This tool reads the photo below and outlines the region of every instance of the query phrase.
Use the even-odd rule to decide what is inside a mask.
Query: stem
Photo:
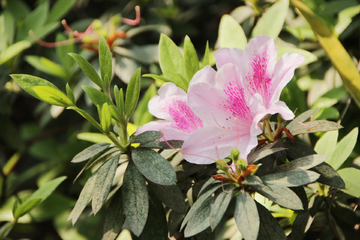
[[[120,150],[124,153],[126,152],[126,148],[122,145],[113,133],[108,131],[109,132],[103,132]]]

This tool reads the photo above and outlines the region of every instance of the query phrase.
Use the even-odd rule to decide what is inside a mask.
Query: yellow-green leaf
[[[53,105],[66,107],[74,105],[70,99],[61,91],[55,88],[47,86],[35,86],[34,88],[33,86],[33,91],[38,95],[41,100],[48,103]]]
[[[0,53],[0,65],[4,63],[17,55],[24,50],[30,47],[31,46],[31,42],[27,41],[23,40],[25,41],[20,41],[10,46]]]
[[[25,59],[27,62],[35,68],[41,71],[50,75],[59,77],[65,79],[69,78],[68,77],[68,75],[66,71],[63,67],[44,57],[32,56],[26,56]]]
[[[311,26],[318,39],[319,42],[322,46],[326,52],[335,67],[339,73],[345,85],[359,107],[360,107],[360,78],[359,73],[356,66],[351,58],[343,46],[337,38],[327,26],[321,22],[319,18],[304,4],[298,0],[291,0],[292,2],[299,10]]]
[[[218,39],[220,47],[237,48],[244,49],[247,43],[247,39],[244,32],[242,28],[236,20],[231,16],[227,14],[226,14],[222,16],[219,27],[219,35]]]

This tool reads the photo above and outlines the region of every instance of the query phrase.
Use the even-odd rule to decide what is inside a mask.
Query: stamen
[[[46,42],[40,39],[34,34],[33,30],[31,30],[30,29],[29,34],[36,42],[37,43],[42,46],[51,48],[55,47],[64,46],[69,44],[81,42],[81,39],[77,38],[69,39],[63,41],[57,42]]]
[[[211,111],[213,118],[217,125],[221,128],[226,130],[233,131],[230,129],[228,129],[223,126],[220,125],[216,119],[214,115],[213,111]]]
[[[67,32],[71,34],[75,37],[78,38],[82,38],[87,35],[91,33],[92,29],[92,27],[93,23],[91,23],[85,31],[86,32],[80,33],[77,31],[73,31],[68,25],[65,19],[64,18],[61,22],[64,27],[66,31]]]
[[[126,18],[122,18],[122,22],[124,22],[126,24],[134,26],[139,24],[141,16],[140,15],[140,7],[137,5],[136,7],[135,5],[136,17],[134,20]]]

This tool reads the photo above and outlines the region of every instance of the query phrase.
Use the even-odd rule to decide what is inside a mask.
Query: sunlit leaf
[[[47,86],[35,86],[34,88],[33,86],[33,91],[37,94],[38,98],[43,101],[53,105],[66,107],[74,105],[72,101],[61,91],[59,89]]]
[[[338,171],[338,172],[342,179],[344,180],[345,184],[345,189],[343,189],[341,190],[355,197],[359,198],[360,196],[360,188],[359,184],[360,178],[360,171],[359,169],[351,168],[344,168],[339,170]]]
[[[23,40],[15,43],[7,48],[1,52],[0,53],[0,65],[6,62],[12,58],[18,55],[24,50],[30,47],[31,45],[32,44],[28,41]]]
[[[186,36],[184,40],[184,56],[185,70],[189,79],[191,80],[194,75],[199,69],[199,60],[197,55],[196,50],[188,36]]]
[[[102,36],[99,43],[99,58],[100,66],[101,78],[104,84],[104,88],[106,89],[110,85],[112,74],[112,59],[110,50],[104,37]]]
[[[29,212],[39,204],[43,200],[40,198],[33,198],[29,200],[28,200],[17,207],[14,213],[13,214],[15,219],[17,219]]]
[[[129,83],[126,91],[125,102],[125,111],[126,117],[128,120],[134,111],[138,101],[140,93],[140,83],[141,77],[140,79],[141,68],[139,68],[132,76]]]
[[[70,56],[74,59],[85,74],[87,77],[97,85],[102,88],[103,84],[99,76],[96,71],[90,63],[81,56],[75,53],[69,53]]]
[[[218,39],[218,40],[220,47],[235,48],[237,48],[244,49],[247,43],[247,39],[244,32],[242,28],[236,20],[231,16],[227,14],[226,14],[221,17],[219,28]]]
[[[53,76],[59,77],[65,79],[69,78],[68,77],[67,71],[61,66],[50,60],[44,57],[34,56],[27,55],[25,58],[26,61],[35,68],[43,72]]]

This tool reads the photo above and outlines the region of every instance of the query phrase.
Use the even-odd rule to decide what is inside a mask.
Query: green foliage
[[[218,39],[220,47],[235,48],[237,48],[244,49],[247,43],[247,39],[243,30],[241,26],[237,23],[235,19],[229,15],[224,15],[222,16],[219,27],[219,35]]]
[[[109,88],[112,76],[112,59],[110,50],[104,37],[101,37],[99,45],[99,57],[100,67],[101,77],[103,84],[104,89],[108,89]]]
[[[133,75],[131,78],[127,88],[125,102],[125,114],[127,121],[133,113],[137,104],[139,98],[140,92],[140,75],[141,69],[139,68]]]

